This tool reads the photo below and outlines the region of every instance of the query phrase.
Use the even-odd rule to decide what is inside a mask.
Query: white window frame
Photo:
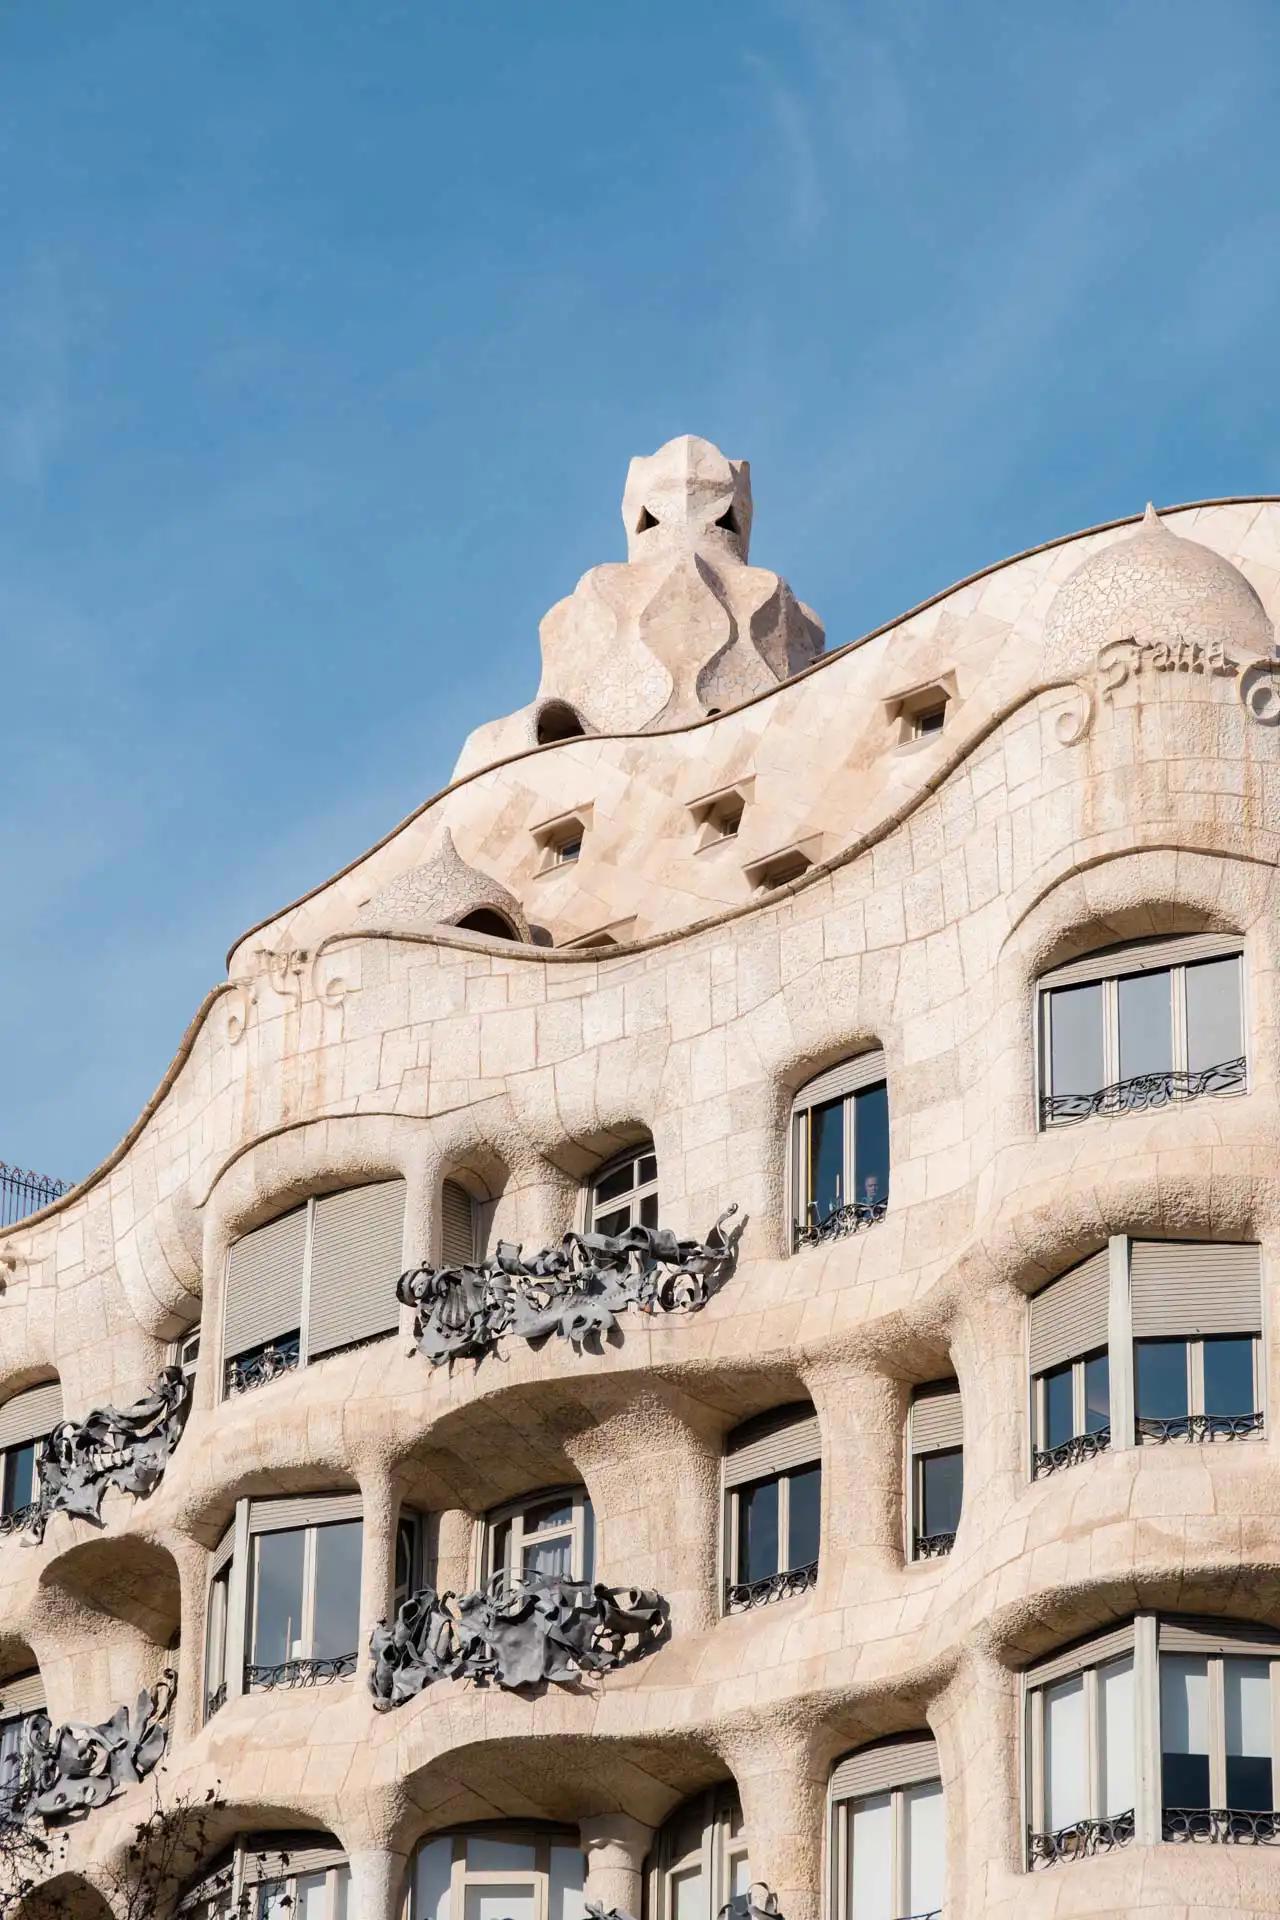
[[[1140,1690],[1142,1683],[1136,1644],[1125,1650],[1101,1651],[1093,1662],[1026,1687],[1024,1721],[1027,1752],[1028,1829],[1039,1835],[1055,1831],[1048,1823],[1045,1766],[1045,1698],[1051,1688],[1078,1677],[1083,1683],[1085,1730],[1084,1734],[1088,1805],[1083,1821],[1122,1817],[1130,1810],[1122,1809],[1118,1815],[1104,1816],[1101,1810],[1102,1755],[1099,1674],[1104,1669],[1127,1660],[1132,1663],[1135,1722],[1141,1723]],[[1134,1730],[1135,1776],[1140,1766],[1137,1723]]]
[[[485,1585],[500,1572],[506,1571],[509,1577],[523,1577],[523,1557],[526,1544],[536,1542],[540,1544],[565,1539],[571,1543],[570,1578],[575,1583],[592,1582],[597,1576],[595,1568],[586,1569],[587,1514],[591,1504],[587,1490],[581,1484],[539,1489],[515,1501],[507,1503],[486,1515],[482,1533],[479,1579]],[[571,1518],[565,1523],[536,1530],[526,1535],[524,1521],[530,1511],[556,1498],[571,1503]],[[500,1529],[509,1523],[509,1562],[500,1565],[496,1558]]]
[[[1119,981],[1147,972],[1169,970],[1171,1002],[1171,1072],[1187,1072],[1186,974],[1188,967],[1209,960],[1236,959],[1239,971],[1240,1055],[1245,1061],[1243,1085],[1222,1090],[1211,1097],[1239,1096],[1250,1091],[1249,1028],[1244,941],[1235,939],[1223,940],[1223,952],[1190,954],[1183,960],[1163,951],[1173,943],[1161,941],[1162,957],[1143,964],[1143,944],[1130,945],[1112,954],[1098,955],[1098,970],[1076,980],[1055,981],[1052,972],[1036,984],[1036,1097],[1037,1131],[1048,1131],[1064,1125],[1079,1125],[1081,1116],[1046,1116],[1043,1101],[1052,1097],[1051,1001],[1055,993],[1074,986],[1098,985],[1102,991],[1103,1080],[1097,1092],[1120,1083]]]
[[[193,1386],[198,1371],[202,1328],[198,1320],[194,1325],[171,1343],[169,1351],[169,1364],[179,1368],[185,1381]]]
[[[1249,1653],[1234,1654],[1217,1651],[1166,1650],[1159,1652],[1155,1703],[1157,1734],[1156,1758],[1162,1828],[1165,1815],[1161,1774],[1164,1748],[1161,1722],[1163,1662],[1171,1658],[1203,1659],[1206,1663],[1208,1684],[1209,1760],[1209,1808],[1194,1811],[1227,1810],[1227,1754],[1225,1700],[1225,1671],[1228,1661],[1269,1659],[1271,1756],[1273,1779],[1273,1798],[1280,1808],[1280,1794],[1275,1790],[1280,1784],[1280,1647],[1272,1655]]]
[[[793,1476],[816,1468],[819,1474],[819,1499],[821,1499],[821,1458],[817,1457],[809,1461],[793,1465],[751,1481],[733,1485],[726,1490],[726,1508],[724,1528],[725,1552],[725,1585],[727,1589],[755,1583],[739,1580],[737,1573],[740,1543],[740,1503],[743,1495],[763,1486],[776,1483],[778,1487],[778,1564],[772,1574],[779,1576],[800,1570],[790,1565],[788,1547],[790,1532],[790,1484]],[[768,1579],[771,1575],[760,1575],[758,1579]]]
[[[465,1920],[467,1890],[470,1884],[500,1885],[523,1889],[533,1887],[533,1920],[550,1920],[551,1854],[556,1847],[583,1853],[580,1835],[571,1828],[540,1827],[512,1822],[478,1826],[425,1836],[410,1856],[406,1910],[409,1920],[427,1920],[417,1912],[417,1859],[423,1848],[435,1841],[451,1842],[452,1850],[449,1890],[449,1920]],[[536,1860],[532,1869],[484,1869],[467,1865],[467,1846],[470,1839],[489,1839],[533,1846]],[[583,1877],[585,1885],[588,1864],[583,1854]]]
[[[611,1158],[592,1174],[584,1189],[583,1215],[585,1231],[599,1231],[595,1224],[598,1216],[607,1217],[626,1208],[629,1214],[629,1225],[640,1225],[640,1207],[644,1199],[657,1196],[659,1192],[659,1173],[656,1149],[650,1138]],[[633,1170],[632,1188],[606,1200],[598,1199],[598,1189],[605,1180],[630,1165]],[[655,1169],[652,1178],[641,1181],[639,1177],[639,1163],[646,1158],[654,1159]]]
[[[706,1898],[705,1920],[713,1920],[731,1897],[739,1865],[745,1869],[746,1884],[750,1884],[749,1845],[738,1792],[730,1783],[722,1783],[678,1807],[659,1832],[648,1872],[648,1898],[645,1909],[650,1920],[675,1920],[677,1905],[675,1890],[676,1882],[694,1873],[700,1875]],[[698,1841],[678,1855],[673,1852],[674,1835],[696,1814],[701,1802],[701,1827]]]
[[[852,1920],[850,1896],[851,1834],[854,1810],[865,1801],[888,1797],[890,1802],[891,1912],[903,1920],[924,1920],[923,1916],[909,1914],[909,1834],[904,1812],[907,1795],[916,1788],[942,1784],[939,1773],[920,1779],[909,1779],[860,1793],[829,1794],[827,1828],[829,1904],[834,1920]],[[941,1913],[942,1908],[926,1910],[928,1914]]]
[[[814,1110],[842,1100],[842,1154],[841,1189],[837,1208],[849,1205],[856,1178],[856,1105],[859,1096],[884,1086],[887,1100],[888,1076],[883,1050],[877,1046],[836,1065],[854,1065],[861,1060],[877,1063],[873,1077],[841,1094],[823,1096],[820,1090],[815,1094],[826,1074],[817,1075],[797,1091],[791,1107],[788,1165],[789,1208],[793,1251],[798,1244],[798,1236],[810,1227],[813,1183],[811,1121]],[[886,1192],[878,1198],[882,1216],[887,1210],[892,1174],[892,1150]]]
[[[1087,1408],[1086,1378],[1085,1371],[1087,1362],[1100,1356],[1107,1357],[1109,1393],[1109,1429],[1112,1435],[1109,1451],[1115,1448],[1115,1424],[1112,1400],[1112,1372],[1110,1348],[1106,1344],[1092,1348],[1068,1362],[1058,1363],[1032,1376],[1033,1420],[1034,1447],[1037,1452],[1048,1451],[1046,1381],[1049,1374],[1056,1374],[1069,1364],[1071,1371],[1073,1432],[1069,1439],[1085,1437],[1086,1432]]]

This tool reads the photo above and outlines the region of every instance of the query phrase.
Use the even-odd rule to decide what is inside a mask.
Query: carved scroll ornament
[[[587,1675],[606,1672],[653,1650],[668,1629],[668,1603],[656,1592],[574,1582],[557,1575],[530,1574],[516,1581],[500,1571],[483,1589],[460,1595],[424,1588],[402,1604],[390,1625],[381,1621],[371,1636],[372,1668],[369,1682],[376,1707],[384,1711],[407,1702],[434,1680],[464,1678],[508,1689],[544,1685],[578,1686]]]
[[[543,1251],[526,1260],[520,1247],[501,1241],[494,1258],[483,1263],[449,1268],[423,1266],[402,1276],[397,1288],[399,1300],[414,1307],[417,1348],[436,1366],[462,1357],[483,1358],[509,1333],[532,1342],[554,1335],[569,1340],[579,1352],[588,1341],[610,1335],[628,1308],[651,1314],[699,1310],[732,1273],[744,1220],[726,1234],[725,1225],[738,1210],[735,1204],[719,1217],[703,1242],[680,1239],[669,1229],[632,1226],[620,1235],[566,1233],[560,1247]]]
[[[35,1713],[23,1723],[18,1748],[0,1764],[0,1817],[9,1824],[23,1824],[39,1817],[48,1824],[84,1815],[150,1774],[164,1754],[167,1738],[165,1723],[173,1701],[177,1673],[166,1668],[154,1692],[142,1689],[132,1710],[122,1706],[100,1726],[66,1722],[55,1729],[46,1713]]]
[[[181,1435],[189,1409],[190,1387],[180,1368],[163,1368],[154,1387],[123,1411],[110,1407],[92,1411],[82,1422],[62,1420],[48,1436],[38,1462],[38,1491],[26,1525],[37,1540],[42,1538],[49,1519],[58,1511],[101,1524],[101,1503],[108,1488],[117,1487],[140,1498],[150,1494],[161,1479],[170,1456]]]

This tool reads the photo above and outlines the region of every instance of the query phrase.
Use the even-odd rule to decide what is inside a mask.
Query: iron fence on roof
[[[24,1170],[0,1161],[0,1227],[7,1226],[45,1206],[68,1191],[71,1183]]]

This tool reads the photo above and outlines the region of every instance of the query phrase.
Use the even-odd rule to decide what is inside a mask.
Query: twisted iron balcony
[[[1102,1818],[1081,1820],[1056,1831],[1040,1832],[1030,1831],[1028,1835],[1029,1867],[1034,1871],[1057,1864],[1108,1852],[1133,1841],[1135,1828],[1135,1812],[1131,1809],[1122,1813]]]
[[[806,1592],[816,1586],[819,1561],[815,1560],[803,1566],[786,1570],[752,1581],[727,1584],[725,1606],[728,1613],[752,1610],[779,1600]]]
[[[1046,1477],[1093,1458],[1111,1446],[1111,1430],[1108,1425],[1093,1432],[1078,1434],[1052,1448],[1033,1451],[1032,1479]]]
[[[1048,1094],[1040,1096],[1041,1126],[1046,1127],[1098,1115],[1113,1115],[1158,1109],[1175,1102],[1243,1090],[1246,1080],[1246,1060],[1241,1057],[1195,1072],[1173,1069],[1133,1076],[1091,1093]]]
[[[51,1203],[69,1190],[71,1183],[12,1166],[0,1161],[0,1227],[8,1226]]]
[[[915,1535],[913,1556],[917,1561],[945,1556],[950,1554],[954,1547],[956,1536],[955,1531],[942,1531],[934,1533]]]
[[[338,1656],[298,1658],[275,1664],[247,1664],[245,1670],[246,1690],[262,1690],[308,1688],[330,1683],[354,1675],[357,1666],[358,1652],[354,1651]]]
[[[5,1538],[29,1529],[34,1523],[40,1510],[38,1501],[33,1501],[7,1514],[0,1515],[0,1539]]]
[[[233,1358],[227,1362],[225,1373],[225,1391],[228,1397],[241,1394],[262,1386],[297,1368],[300,1363],[300,1333],[283,1337],[255,1352]]]
[[[1261,1433],[1265,1421],[1261,1410],[1242,1415],[1191,1414],[1165,1419],[1139,1417],[1136,1423],[1139,1439],[1162,1444],[1179,1440],[1198,1443],[1249,1438]]]
[[[807,1222],[804,1226],[796,1226],[795,1247],[818,1245],[849,1236],[880,1222],[886,1216],[887,1198],[874,1201],[854,1201],[833,1207],[826,1216],[819,1219],[816,1202],[809,1202]]]
[[[1162,1819],[1162,1837],[1165,1841],[1255,1845],[1272,1843],[1280,1838],[1280,1812],[1230,1809],[1165,1808]]]

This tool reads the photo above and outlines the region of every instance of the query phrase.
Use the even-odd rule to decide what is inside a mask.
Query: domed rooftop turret
[[[358,928],[425,930],[442,925],[528,942],[531,933],[519,902],[500,882],[469,865],[459,856],[449,828],[443,827],[430,858],[390,882],[362,906],[358,916]]]
[[[1189,641],[1260,652],[1271,649],[1271,627],[1257,594],[1238,568],[1217,551],[1172,533],[1149,503],[1138,531],[1090,554],[1062,584],[1049,607],[1044,628],[1045,665],[1055,671],[1077,673],[1104,642],[1132,634],[1137,640],[1180,637]]]

